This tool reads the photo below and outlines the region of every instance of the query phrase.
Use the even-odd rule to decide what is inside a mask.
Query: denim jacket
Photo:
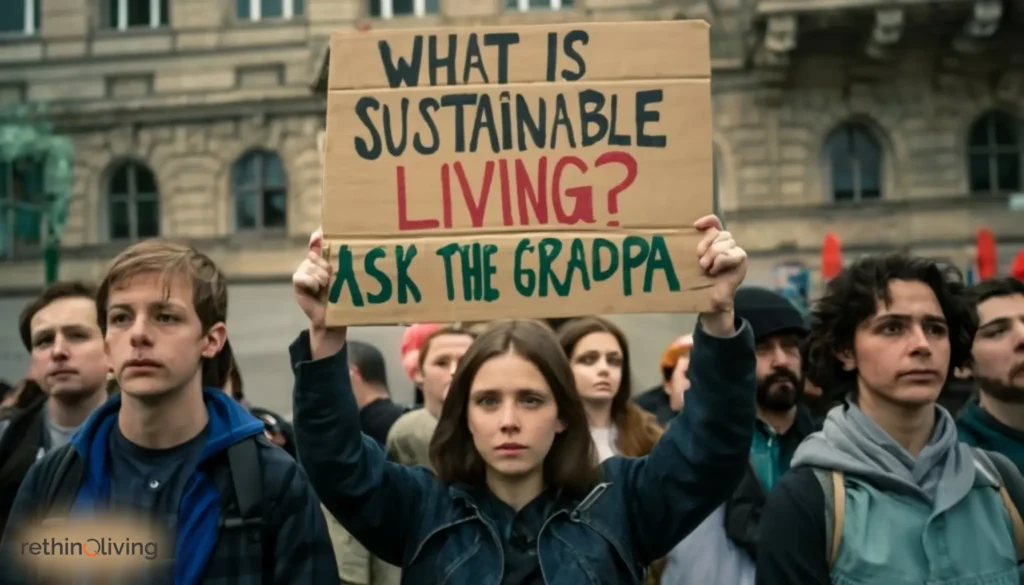
[[[538,557],[546,585],[641,584],[647,566],[670,551],[733,492],[746,470],[755,420],[755,360],[753,335],[749,324],[738,319],[736,334],[722,339],[705,333],[698,322],[688,375],[692,383],[685,407],[648,456],[637,458],[613,457],[603,462],[602,479],[586,497],[564,502],[553,509],[537,536]],[[377,442],[360,433],[358,408],[351,389],[345,347],[335,355],[312,361],[306,331],[289,348],[295,376],[294,421],[299,458],[323,504],[372,554],[403,568],[403,584],[500,585],[505,563],[500,534],[506,529],[484,513],[479,497],[492,497],[483,490],[443,484],[426,467],[408,467],[389,462]]]

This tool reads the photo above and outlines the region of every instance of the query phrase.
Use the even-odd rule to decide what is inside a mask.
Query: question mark
[[[608,212],[613,215],[618,213],[618,195],[633,183],[637,175],[637,162],[635,158],[627,152],[621,151],[611,151],[601,155],[596,159],[595,167],[600,167],[605,164],[610,163],[618,163],[624,166],[627,172],[626,175],[618,184],[608,191]],[[609,226],[619,226],[619,220],[611,220],[606,224]]]

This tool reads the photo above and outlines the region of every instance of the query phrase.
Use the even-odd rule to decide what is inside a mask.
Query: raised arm
[[[330,268],[320,255],[319,233],[315,233],[310,242],[310,254],[296,272],[293,281],[299,305],[310,320],[310,330],[300,334],[290,348],[291,363],[295,375],[294,400],[294,425],[299,460],[323,505],[345,528],[374,555],[393,565],[402,566],[408,541],[415,536],[423,511],[433,508],[433,498],[441,498],[445,493],[436,478],[423,469],[410,468],[388,461],[384,451],[375,440],[361,433],[358,407],[351,388],[344,328],[328,329],[324,326],[325,296],[330,276]]]
[[[694,343],[688,373],[691,383],[682,412],[672,420],[666,432],[646,457],[621,461],[631,530],[640,557],[648,562],[663,556],[703,521],[736,488],[746,469],[755,421],[756,367],[753,332],[749,324],[735,318],[732,307],[734,295],[745,274],[746,256],[714,216],[697,221],[696,227],[706,233],[697,251],[700,265],[715,282],[712,294],[712,311],[701,315],[694,333]]]

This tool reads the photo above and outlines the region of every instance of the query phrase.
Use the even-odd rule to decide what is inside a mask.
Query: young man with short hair
[[[264,425],[220,389],[202,386],[203,363],[215,357],[227,339],[227,287],[224,275],[208,257],[188,246],[153,239],[129,247],[114,260],[97,294],[97,306],[108,358],[121,391],[95,412],[68,446],[52,453],[32,469],[19,492],[4,539],[8,554],[3,571],[20,567],[17,529],[30,528],[30,521],[41,516],[61,517],[68,509],[88,515],[104,509],[129,513],[168,532],[173,549],[159,555],[150,575],[132,577],[132,581],[156,585],[338,584],[335,561],[320,506],[300,466],[284,451],[270,443],[263,434]],[[56,482],[55,502],[44,501]]]
[[[966,443],[1003,454],[1024,471],[1024,282],[1009,277],[985,281],[971,288],[969,297],[978,319],[978,328],[974,338],[972,350],[972,373],[979,397],[966,405],[958,420],[959,437]]]
[[[31,465],[47,452],[65,445],[87,417],[107,399],[106,388],[107,365],[102,334],[98,326],[94,287],[81,282],[59,282],[48,287],[25,307],[19,316],[19,331],[24,347],[30,353],[32,380],[26,381],[27,385],[38,384],[43,394],[26,400],[6,418],[0,421],[0,532],[4,527],[17,492]]]

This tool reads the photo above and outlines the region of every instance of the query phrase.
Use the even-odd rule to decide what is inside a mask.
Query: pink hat
[[[440,324],[433,324],[425,323],[411,325],[404,331],[400,347],[402,366],[410,380],[412,380],[418,367],[419,353],[423,345],[429,337],[442,328]]]

